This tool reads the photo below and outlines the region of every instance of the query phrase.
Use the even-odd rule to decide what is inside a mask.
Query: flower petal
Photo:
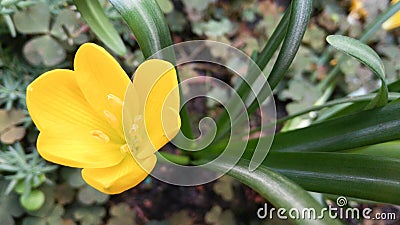
[[[82,171],[82,176],[85,181],[90,185],[100,191],[107,194],[117,194],[122,192],[135,186],[145,179],[154,167],[156,162],[156,157],[157,156],[153,155],[146,159],[140,162],[140,165],[135,161],[131,155],[127,154],[125,158],[121,162],[121,163],[112,167],[94,169],[84,168]]]
[[[76,81],[74,72],[70,70],[52,70],[42,75],[32,82],[27,88],[26,99],[27,107],[33,121],[40,131],[52,132],[51,128],[56,127],[61,127],[65,128],[72,127],[82,127],[86,129],[98,129],[106,131],[110,129],[108,123],[100,119],[97,114],[89,105],[83,96]]]
[[[141,64],[136,71],[134,76],[133,83],[139,96],[141,106],[144,106],[144,118],[147,134],[154,148],[154,151],[149,151],[146,149],[139,151],[138,158],[146,158],[164,145],[178,133],[180,126],[180,120],[179,113],[180,101],[178,85],[176,73],[174,66],[170,63],[166,61],[156,59],[152,59]]]
[[[59,164],[72,167],[87,168],[91,168],[108,167],[113,166],[121,162],[124,157],[120,150],[121,144],[111,142],[108,136],[101,131],[97,130],[88,130],[80,128],[73,128],[65,129],[65,127],[58,126],[51,129],[52,132],[45,131],[40,133],[37,142],[37,148],[40,155],[47,160]]]
[[[78,85],[89,104],[104,118],[110,121],[113,126],[116,130],[122,131],[122,105],[115,107],[111,101],[115,100],[121,102],[124,98],[127,87],[130,82],[129,78],[119,64],[106,50],[99,46],[91,43],[86,43],[79,48],[75,56],[74,65],[74,70],[78,73],[77,78]]]

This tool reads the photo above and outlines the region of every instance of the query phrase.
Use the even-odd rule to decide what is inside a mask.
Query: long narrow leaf
[[[270,89],[266,87],[262,88],[260,92],[257,97],[257,100],[253,101],[248,108],[248,112],[251,114],[258,108],[259,104],[258,102],[263,102],[270,94],[269,90],[274,90],[280,81],[284,76],[292,63],[300,45],[308,24],[312,10],[312,0],[293,0],[291,6],[292,8],[288,26],[285,38],[282,44],[282,47],[272,70],[268,77],[268,81]]]
[[[146,59],[160,50],[173,44],[166,20],[160,8],[155,0],[109,0],[122,16],[135,36],[142,52]]]
[[[400,102],[396,101],[381,108],[377,108],[360,112],[353,114],[315,124],[308,127],[276,134],[270,150],[270,154],[273,152],[328,152],[341,151],[391,141],[400,139]],[[194,155],[198,158],[204,157],[221,153],[226,145],[226,141],[221,141],[218,145],[216,144],[209,148],[199,152]],[[258,139],[253,139],[248,142],[247,148],[250,155],[252,150],[259,143]]]
[[[291,14],[287,31],[286,36],[283,42],[282,47],[271,73],[268,78],[269,84],[272,90],[273,90],[282,78],[288,69],[294,58],[297,52],[300,45],[308,24],[312,9],[312,0],[293,0],[292,5]]]
[[[117,54],[123,56],[126,54],[126,48],[121,38],[118,33],[109,20],[104,12],[104,11],[98,0],[73,0],[74,3],[84,19],[92,30],[99,38],[104,44]]]
[[[348,149],[400,139],[400,103],[393,103],[384,107],[361,112],[316,124],[304,128],[283,133],[278,133],[275,137],[274,142],[270,151],[297,151],[305,152],[318,151],[322,152],[329,151],[335,151]]]
[[[326,38],[328,43],[339,50],[344,52],[349,55],[355,58],[371,69],[378,77],[381,81],[381,87],[376,96],[367,106],[367,109],[384,106],[388,100],[388,90],[385,79],[385,73],[383,63],[377,53],[371,48],[367,45],[353,38],[340,35],[331,35]]]
[[[270,153],[263,165],[271,168],[275,171],[283,174],[297,183],[307,190],[311,191],[341,195],[371,200],[396,204],[400,204],[400,160],[374,155],[367,155],[343,153]]]
[[[360,102],[356,101],[352,103],[352,104],[335,107],[334,109],[329,109],[329,111],[322,112],[318,117],[319,118],[315,121],[318,122],[324,121],[326,120],[339,117],[350,114],[355,113],[364,109],[368,103],[369,102]],[[397,95],[397,94],[390,92],[400,92],[400,80],[391,83],[387,85],[389,93],[389,97],[388,100],[390,101],[394,100]],[[360,97],[356,97],[359,98],[363,98],[361,95]]]
[[[267,193],[262,193],[260,189],[264,189],[266,192],[270,192],[268,185],[272,185],[268,179],[268,170],[272,170],[283,175],[292,180],[308,191],[333,194],[394,204],[400,204],[400,160],[398,153],[390,152],[392,157],[388,157],[387,151],[380,154],[364,153],[359,152],[358,154],[348,153],[324,152],[270,152],[268,156],[258,168],[254,172],[250,172],[247,167],[239,168],[248,164],[252,154],[246,153],[242,159],[246,164],[239,164],[232,169],[228,174],[234,177],[259,192],[267,199],[276,204]],[[260,173],[265,177],[260,179]],[[225,165],[211,165],[220,167]],[[265,182],[269,184],[261,184]]]
[[[369,155],[373,155],[382,156],[400,159],[400,140],[394,140],[396,141],[392,141],[373,145],[358,148],[354,149],[347,150],[344,152]]]

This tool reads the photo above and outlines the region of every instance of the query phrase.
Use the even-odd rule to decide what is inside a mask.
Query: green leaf
[[[287,132],[276,134],[270,151],[312,152],[315,151],[323,152],[344,150],[393,140],[400,139],[400,110],[399,112],[400,103],[398,102],[383,107],[364,111],[319,123],[312,125],[308,127]],[[257,140],[251,140],[249,147],[257,143]]]
[[[52,207],[48,213],[47,215],[34,217],[24,217],[24,219],[22,225],[39,225],[43,224],[43,225],[66,224],[62,217],[64,214],[64,209],[61,205],[57,205],[53,207]]]
[[[174,213],[169,219],[170,224],[173,225],[179,225],[183,224],[188,225],[192,225],[194,224],[193,219],[194,221],[194,218],[190,216],[188,210],[181,210],[181,211]]]
[[[188,10],[205,11],[203,10],[207,9],[208,5],[215,2],[217,0],[204,0],[200,1],[196,0],[182,0],[182,1],[186,8],[190,9]]]
[[[171,0],[156,0],[161,9],[164,13],[171,13],[173,11],[174,7],[173,2],[172,4]]]
[[[84,184],[85,186],[85,182],[82,177],[81,174],[80,170],[75,168],[62,167],[61,171],[61,175],[64,180],[67,181],[68,185],[74,188],[78,188],[83,186]]]
[[[322,105],[317,105],[307,108],[305,108],[286,117],[281,118],[276,121],[276,124],[280,124],[291,119],[298,117],[307,113],[320,111],[318,114],[318,118],[313,122],[316,123],[329,119],[331,119],[334,117],[338,117],[342,116],[349,115],[358,111],[362,111],[365,107],[376,95],[371,94],[367,94],[369,95],[365,95],[354,97],[348,97],[336,99],[325,103]],[[394,100],[400,98],[400,94],[398,93],[389,92],[388,100]]]
[[[309,193],[293,182],[284,176],[269,169],[262,165],[252,172],[248,170],[249,160],[240,160],[238,164],[229,171],[228,174],[243,183],[247,185],[260,194],[277,208],[285,208],[287,213],[292,208],[296,208],[300,210],[307,208],[314,208],[317,212],[321,212],[323,206],[315,200]],[[292,224],[305,225],[316,224],[320,225],[327,224],[342,224],[338,221],[333,220],[326,216],[321,220],[291,220]],[[230,165],[222,163],[212,163],[210,166],[212,170],[223,171],[227,168],[230,168]]]
[[[367,199],[382,202],[400,204],[400,185],[399,160],[393,152],[383,151],[377,151],[373,154],[357,150],[359,154],[337,153],[332,151],[340,151],[400,139],[400,102],[394,102],[383,107],[360,112],[309,126],[305,128],[277,134],[266,159],[262,164],[278,172],[282,173],[308,190]],[[257,140],[250,140],[243,158],[251,159]],[[212,153],[206,150],[201,156],[209,158]],[[219,146],[214,146],[210,149],[216,150]]]
[[[78,31],[80,30],[82,21],[79,20],[76,13],[75,12],[71,10],[64,9],[59,12],[53,24],[50,32],[54,36],[61,40],[66,40],[73,41],[74,44],[81,44],[88,41],[88,38],[86,34]]]
[[[90,205],[97,203],[101,204],[105,202],[109,199],[109,195],[107,195],[95,189],[90,186],[86,185],[80,189],[78,193],[78,197],[79,201],[83,203],[83,204]]]
[[[394,140],[396,141],[392,141],[373,145],[347,150],[345,152],[353,153],[370,155],[383,156],[400,159],[400,151],[397,149],[400,149],[400,140]]]
[[[228,176],[223,176],[217,180],[213,187],[214,192],[222,197],[222,199],[226,201],[230,201],[233,199],[234,195],[233,184],[233,180]]]
[[[65,205],[70,203],[74,201],[75,193],[74,189],[70,186],[66,184],[58,184],[55,191],[55,195],[54,197],[57,202],[61,205]]]
[[[168,24],[172,32],[183,32],[187,22],[187,20],[184,14],[175,10],[168,14],[167,17]]]
[[[217,206],[212,207],[212,209],[208,212],[207,212],[205,216],[205,220],[208,224],[209,223],[213,224],[219,222],[219,218],[222,212],[222,208],[221,207],[217,205]]]
[[[11,16],[7,14],[3,14],[5,15],[2,15],[5,23],[6,23],[8,28],[10,32],[11,37],[15,38],[16,36],[16,32],[14,23],[11,18]]]
[[[23,221],[22,225],[47,225],[46,221],[40,218],[34,217],[27,217],[23,219]]]
[[[344,52],[349,55],[355,58],[367,66],[378,76],[382,83],[381,87],[376,96],[370,103],[366,108],[369,109],[376,107],[380,107],[386,105],[388,100],[388,91],[385,79],[385,75],[383,63],[377,53],[371,48],[362,42],[352,38],[340,35],[331,35],[326,38],[328,43],[339,50]]]
[[[42,218],[46,217],[50,217],[54,215],[53,211],[56,210],[56,206],[54,196],[54,190],[55,186],[45,185],[44,185],[40,187],[40,191],[41,191],[46,194],[45,197],[45,201],[42,206],[42,207],[35,211],[29,211],[28,214],[37,217],[42,217]]]
[[[104,44],[117,54],[123,56],[126,54],[126,48],[122,40],[117,31],[114,27],[109,20],[100,4],[99,0],[73,0],[74,3],[84,19],[93,31],[99,38]]]
[[[62,62],[66,57],[66,53],[63,47],[52,37],[48,35],[44,35],[32,39],[27,43],[25,45],[23,49],[24,56],[26,57],[27,61],[33,65],[38,66],[42,65],[49,66],[53,66],[58,64]]]
[[[400,166],[400,162],[399,158],[392,158],[375,155],[366,155],[345,153],[319,152],[292,152],[278,153],[274,152],[269,154],[267,158],[262,165],[269,167],[276,172],[280,172],[297,183],[304,188],[310,191],[340,195],[376,201],[396,204],[400,204]]]
[[[105,216],[106,212],[104,208],[102,207],[78,207],[80,208],[76,208],[73,212],[73,217],[80,222],[81,225],[98,225],[102,224],[102,218]]]
[[[230,210],[225,210],[223,213],[221,207],[217,205],[218,206],[214,206],[210,211],[206,213],[205,217],[205,221],[209,224],[220,225],[229,225],[236,224],[235,217],[232,211]]]
[[[7,7],[11,6],[19,1],[20,0],[5,0],[1,1],[0,5],[3,6]]]
[[[111,206],[109,212],[111,216],[112,217],[108,220],[107,225],[111,225],[130,224],[134,224],[136,214],[134,209],[130,208],[128,204],[124,203],[119,203],[119,204]]]
[[[219,21],[214,20],[210,20],[206,22],[194,24],[193,28],[193,32],[199,35],[203,35],[203,34],[209,37],[215,38],[218,37],[223,36],[229,33],[234,29],[234,25],[231,22],[231,21],[226,18],[223,19]]]
[[[48,32],[49,28],[50,18],[50,13],[48,5],[42,2],[39,2],[34,5],[21,11],[17,11],[14,15],[13,18],[15,25],[16,29],[20,32],[26,34],[30,34],[43,33]]]
[[[109,0],[122,16],[133,33],[145,57],[148,58],[158,51],[173,44],[166,20],[163,13],[155,0]]]
[[[26,209],[30,211],[38,210],[44,204],[45,200],[45,196],[43,192],[39,190],[32,190],[27,196],[21,195],[20,200],[22,206]]]
[[[276,87],[279,82],[283,77],[293,60],[299,48],[302,39],[308,26],[309,19],[312,11],[312,0],[304,0],[302,1],[293,1],[291,5],[291,13],[287,30],[285,38],[283,42],[282,47],[277,59],[271,72],[268,78],[268,81],[272,90]]]
[[[14,221],[13,217],[18,217],[22,215],[24,211],[20,204],[18,200],[18,195],[13,192],[6,194],[6,190],[8,185],[6,181],[4,179],[0,180],[0,203],[1,201],[0,208],[0,224],[8,224],[12,225],[15,224]]]

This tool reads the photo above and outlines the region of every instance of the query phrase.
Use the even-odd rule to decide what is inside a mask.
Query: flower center
[[[136,154],[142,141],[142,137],[141,132],[143,131],[142,129],[143,119],[142,115],[137,115],[135,117],[131,127],[130,128],[128,134],[128,141],[127,141],[131,150],[133,154]]]

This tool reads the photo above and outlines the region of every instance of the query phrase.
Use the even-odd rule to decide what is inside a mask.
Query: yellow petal
[[[113,107],[113,98],[121,102],[124,98],[127,87],[130,82],[129,78],[119,64],[106,50],[99,46],[91,43],[87,43],[82,45],[78,50],[75,56],[74,65],[74,69],[77,73],[77,82],[85,97],[89,103],[99,114],[101,116],[110,122],[117,131],[122,131],[122,104],[118,107]]]
[[[93,169],[85,168],[82,171],[82,176],[85,181],[90,185],[100,191],[107,194],[117,194],[129,189],[135,186],[145,179],[154,167],[156,162],[156,157],[154,154],[145,160],[141,161],[140,165],[135,161],[131,155],[127,154],[125,158],[121,162],[121,163],[112,167],[104,168]]]
[[[113,142],[106,134],[99,130],[87,130],[80,127],[67,129],[61,126],[56,127],[51,129],[52,132],[45,131],[40,133],[37,142],[37,148],[40,155],[47,160],[59,164],[72,167],[89,168],[109,167],[120,163],[125,155],[121,153],[120,148],[121,144]]]
[[[399,11],[382,24],[382,28],[386,30],[390,30],[395,28],[400,27],[400,11]]]
[[[82,127],[86,129],[98,129],[102,130],[111,137],[113,135],[106,132],[110,130],[110,127],[107,122],[98,117],[97,113],[90,107],[79,88],[75,78],[75,72],[68,70],[52,70],[42,75],[32,82],[27,88],[26,99],[27,107],[33,121],[40,131],[52,132],[54,127],[64,127],[66,130],[69,127]]]
[[[139,95],[140,103],[145,112],[143,112],[146,131],[154,148],[152,151],[144,150],[139,152],[138,158],[146,158],[164,145],[178,133],[180,127],[179,106],[180,102],[177,78],[175,69],[173,65],[166,61],[155,59],[154,59],[143,62],[138,68],[135,73],[133,81],[133,85]]]

